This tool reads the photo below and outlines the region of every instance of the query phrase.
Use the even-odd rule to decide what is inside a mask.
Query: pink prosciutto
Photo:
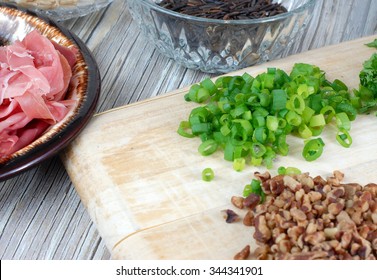
[[[31,32],[21,41],[16,41],[12,45],[0,47],[0,160],[6,157],[29,144],[41,135],[47,128],[63,119],[69,111],[74,102],[73,100],[64,100],[72,75],[72,68],[75,62],[76,50],[61,46],[43,36],[36,30]]]

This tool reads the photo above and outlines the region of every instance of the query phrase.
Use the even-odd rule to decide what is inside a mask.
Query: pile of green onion
[[[192,110],[187,120],[181,122],[178,129],[180,135],[186,137],[201,137],[201,143],[198,148],[199,153],[204,156],[210,155],[220,149],[224,152],[224,159],[233,162],[234,170],[241,171],[247,163],[256,166],[264,165],[268,168],[272,168],[273,162],[277,155],[286,156],[290,150],[286,138],[288,134],[295,135],[304,139],[305,143],[302,154],[307,161],[312,161],[321,156],[325,144],[320,136],[325,126],[331,123],[336,127],[337,131],[335,138],[343,147],[351,147],[352,139],[349,133],[351,127],[350,123],[356,118],[360,101],[357,96],[351,95],[346,85],[339,80],[327,81],[324,71],[313,65],[299,63],[294,65],[290,75],[282,70],[274,68],[268,68],[266,72],[254,77],[246,73],[241,76],[223,76],[214,81],[207,79],[198,84],[193,85],[185,96],[185,100],[203,104]]]

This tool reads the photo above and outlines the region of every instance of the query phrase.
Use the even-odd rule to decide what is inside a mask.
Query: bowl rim
[[[167,9],[160,6],[150,0],[136,0],[137,2],[141,2],[142,5],[145,5],[152,9],[156,10],[164,14],[175,17],[192,21],[208,23],[231,25],[247,25],[254,24],[267,23],[276,21],[288,18],[295,14],[299,13],[314,5],[318,0],[309,0],[301,6],[285,13],[280,14],[275,16],[264,18],[255,19],[235,20],[229,20],[213,19],[201,17],[197,17],[189,15],[184,14]]]

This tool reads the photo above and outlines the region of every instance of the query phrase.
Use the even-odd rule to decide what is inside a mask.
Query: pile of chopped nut
[[[319,176],[313,178],[307,173],[296,175],[278,175],[273,177],[268,173],[254,173],[255,177],[261,182],[262,188],[266,196],[265,202],[260,204],[258,195],[252,194],[248,197],[232,197],[232,204],[239,208],[247,208],[247,212],[242,221],[247,226],[255,226],[255,231],[253,236],[258,246],[253,253],[257,259],[327,259],[342,260],[359,259],[376,260],[377,256],[377,184],[368,184],[363,187],[359,184],[354,183],[348,184],[342,183],[344,175],[340,171],[336,171],[326,180]],[[249,257],[250,249],[249,245],[235,255],[234,259],[245,259]]]

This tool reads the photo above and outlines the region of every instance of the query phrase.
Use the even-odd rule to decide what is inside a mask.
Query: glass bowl
[[[79,17],[84,16],[88,14],[99,10],[105,7],[114,0],[4,0],[1,2],[16,4],[21,7],[25,7],[32,11],[48,16],[52,18],[57,21],[61,21]]]
[[[155,45],[160,52],[179,63],[188,68],[210,73],[226,73],[278,58],[282,55],[283,51],[287,48],[305,31],[312,16],[316,0],[284,0],[274,1],[282,4],[289,11],[286,13],[262,19],[234,20],[224,20],[208,19],[186,15],[169,10],[158,5],[161,0],[126,0],[131,14],[150,43]]]

